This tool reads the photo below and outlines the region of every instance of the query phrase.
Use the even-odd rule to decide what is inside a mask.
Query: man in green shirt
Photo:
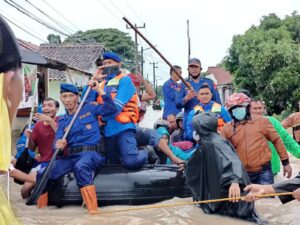
[[[272,124],[274,128],[275,129],[282,140],[288,152],[292,154],[295,158],[300,158],[300,146],[292,137],[281,124],[279,120],[275,119],[274,117],[266,116]],[[258,99],[253,99],[251,100],[250,111],[252,119],[254,119],[263,116],[265,111],[265,107],[264,102]],[[269,146],[272,151],[272,157],[271,161],[272,169],[273,174],[276,174],[280,172],[280,159],[278,154],[273,144],[269,142]]]

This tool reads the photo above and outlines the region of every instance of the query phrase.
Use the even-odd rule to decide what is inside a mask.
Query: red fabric
[[[32,132],[31,138],[35,144],[38,148],[38,150],[41,156],[39,160],[39,162],[46,162],[51,160],[53,153],[53,144],[55,137],[55,132],[51,126],[49,125],[45,125],[44,122],[40,121],[41,122],[37,122]],[[57,117],[56,120],[57,122]]]
[[[188,150],[192,148],[193,147],[193,143],[189,141],[183,141],[179,142],[173,142],[172,145],[178,147],[183,150]]]
[[[141,83],[138,77],[136,76],[138,75],[130,74],[132,73],[128,74],[128,75],[131,79],[134,85],[134,86],[139,87],[140,87]]]

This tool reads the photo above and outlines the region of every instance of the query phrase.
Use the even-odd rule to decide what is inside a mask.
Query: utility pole
[[[187,32],[188,46],[188,61],[189,61],[191,53],[190,41],[189,26],[189,20],[187,20]]]
[[[141,47],[141,52],[140,50],[141,58],[141,70],[142,76],[144,73],[144,51],[151,49],[151,47],[144,49],[142,45]],[[147,75],[147,80],[148,78],[148,73]]]
[[[135,58],[136,68],[136,72],[140,72],[139,60],[138,51],[137,35],[136,31],[135,34]],[[135,27],[136,29],[145,28],[145,24],[144,22],[143,26],[139,26],[139,28],[135,23]],[[127,29],[131,29],[133,28],[129,27],[126,23],[126,27]]]
[[[159,68],[155,65],[159,63],[155,62],[157,63],[153,62],[154,63],[149,63],[153,65],[153,86],[155,89],[156,95],[157,93],[157,87],[156,80],[155,69],[157,68]]]
[[[142,45],[141,47],[141,72],[143,77],[144,75],[143,76],[144,72],[143,74],[144,71],[144,59],[143,54],[144,50]]]
[[[187,32],[188,46],[188,63],[190,59],[191,50],[190,43],[189,25],[189,20],[187,20]],[[188,79],[190,79],[190,75],[188,75]]]

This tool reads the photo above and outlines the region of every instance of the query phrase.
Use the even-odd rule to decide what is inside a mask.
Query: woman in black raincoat
[[[217,133],[217,118],[215,114],[210,112],[204,112],[194,116],[192,123],[197,136],[199,137],[199,141],[200,147],[188,161],[186,169],[187,182],[191,190],[194,201],[197,201],[230,197],[240,197],[240,192],[246,185],[250,184],[250,180],[239,158],[231,144]],[[235,202],[226,201],[216,203],[202,204],[198,207],[201,207],[205,213],[213,214],[215,213],[235,217],[262,224],[266,221],[261,220],[255,210],[253,203],[248,203],[243,201]]]

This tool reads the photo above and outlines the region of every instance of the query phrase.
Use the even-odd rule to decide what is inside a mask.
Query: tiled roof
[[[64,71],[57,70],[53,69],[49,69],[49,80],[53,80],[64,81],[66,80],[67,73]]]
[[[30,42],[25,41],[21,39],[16,39],[18,40],[18,44],[19,44],[21,48],[29,49],[30,50],[37,51],[39,50],[39,46],[34,44]]]
[[[213,74],[217,81],[218,86],[219,85],[230,84],[232,83],[232,77],[230,73],[230,72],[224,70],[223,68],[219,67],[208,67],[207,73],[212,74]]]
[[[68,43],[66,44],[41,44],[39,51],[44,57],[51,59],[61,62],[67,65],[71,68],[78,69],[83,71],[88,72],[92,69],[93,65],[99,57],[103,50],[103,46],[99,44],[94,44],[86,43],[88,44],[80,43]]]
[[[45,65],[47,64],[47,60],[39,53],[38,52],[39,46],[23,40],[19,39],[17,40],[19,45],[22,60],[22,63],[34,64],[39,65]]]

